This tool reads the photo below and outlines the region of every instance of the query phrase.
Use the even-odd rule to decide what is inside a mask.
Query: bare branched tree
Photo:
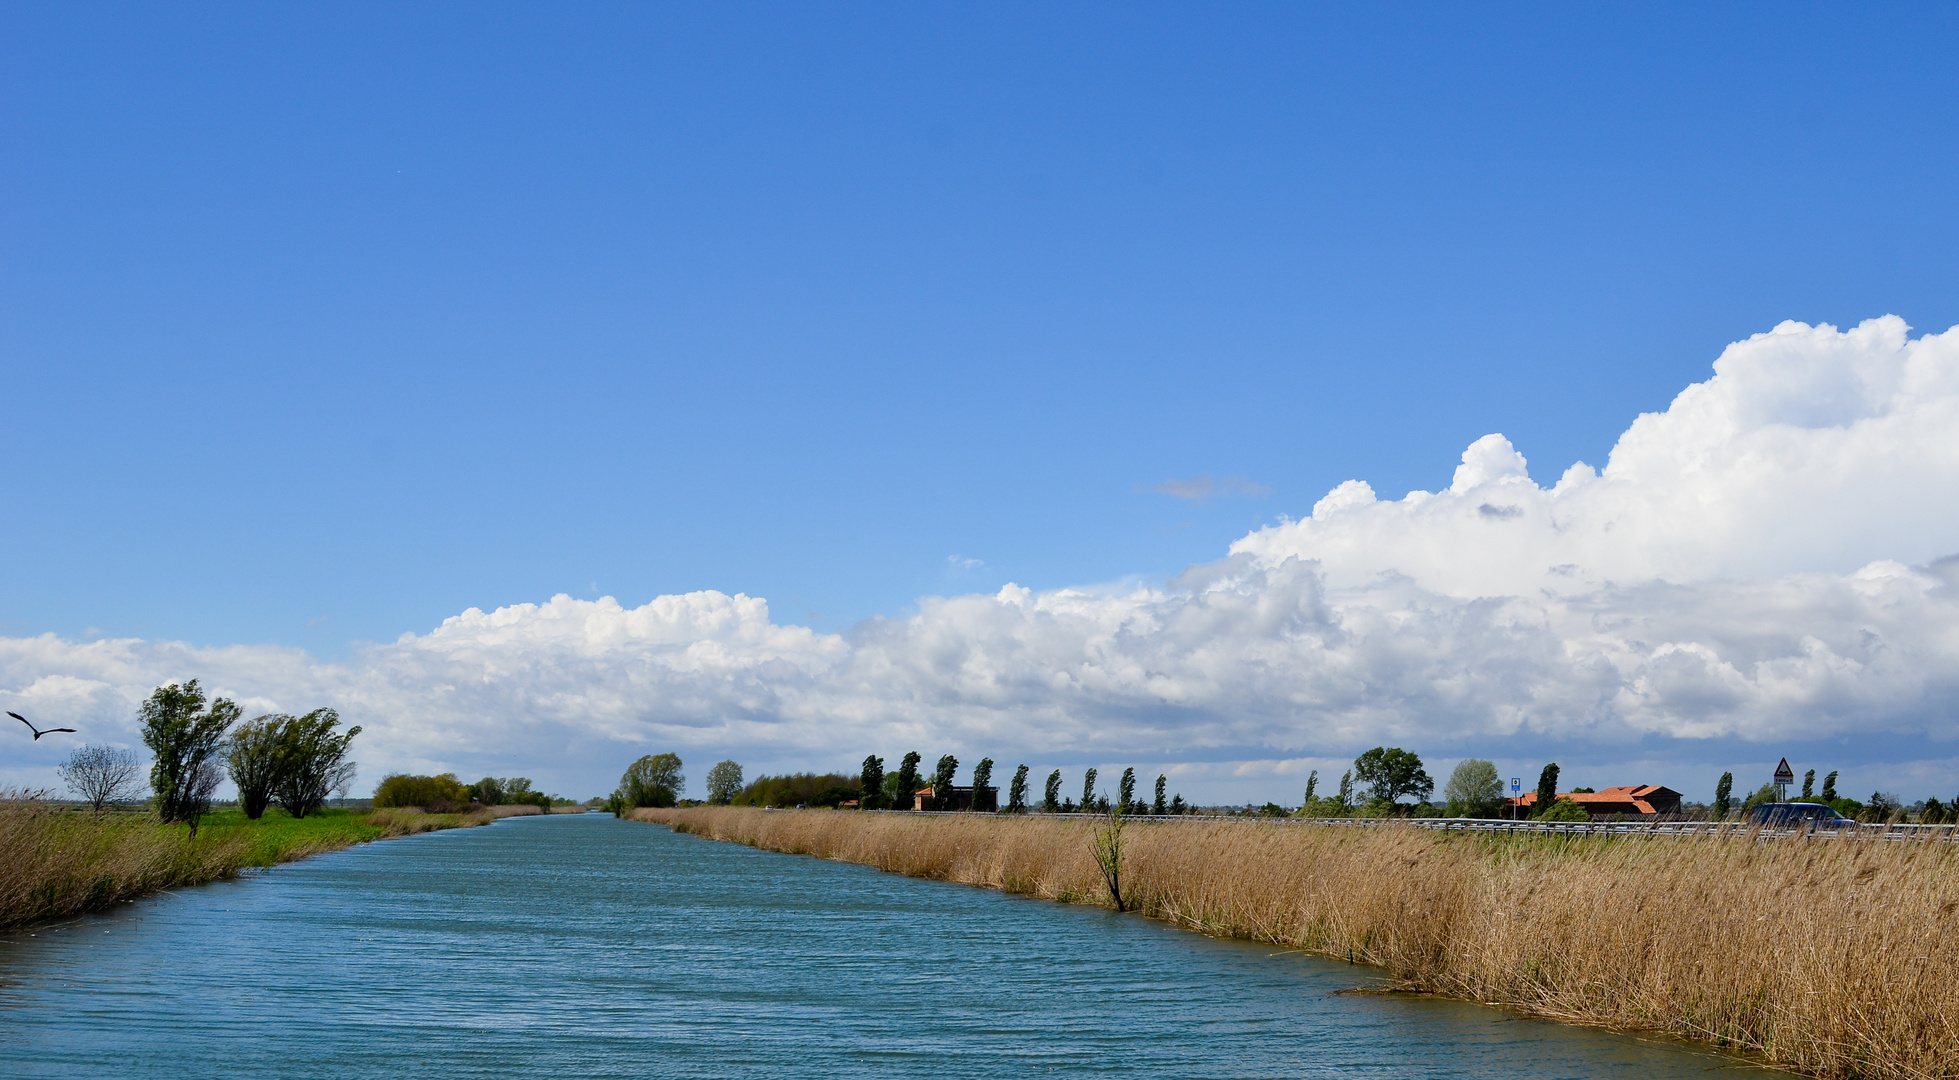
[[[188,822],[190,835],[194,840],[201,817],[210,811],[213,794],[223,779],[223,772],[213,761],[205,760],[193,767],[180,789],[177,804],[177,820]]]
[[[121,801],[137,792],[140,771],[137,755],[133,751],[104,746],[85,745],[74,750],[66,763],[57,767],[57,771],[71,791],[99,814],[110,803]]]

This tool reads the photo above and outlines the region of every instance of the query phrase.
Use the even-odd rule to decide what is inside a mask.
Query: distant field
[[[1123,896],[1140,913],[1208,934],[1255,940],[1376,966],[1403,989],[1473,1000],[1573,1023],[1660,1032],[1747,1050],[1781,1067],[1828,1077],[1959,1077],[1959,844],[1845,838],[1764,842],[1745,832],[1698,838],[1455,833],[1411,828],[1297,828],[1278,821],[1133,821],[1124,830]],[[1098,826],[1089,819],[692,808],[634,811],[631,816],[707,837],[1075,903],[1111,904],[1090,848]]]
[[[535,807],[499,807],[461,814],[429,814],[413,809],[369,810],[322,809],[301,820],[271,808],[256,822],[235,810],[216,811],[204,818],[194,839],[184,825],[161,825],[142,812],[110,812],[102,814],[30,800],[0,801],[0,930],[108,906],[166,889],[229,877],[247,868],[266,867],[367,841],[442,829],[488,824],[500,817],[541,812]]]

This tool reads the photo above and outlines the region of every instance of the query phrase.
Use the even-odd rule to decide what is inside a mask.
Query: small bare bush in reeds
[[[1209,934],[1262,941],[1381,967],[1402,988],[1474,1000],[1570,1022],[1667,1033],[1752,1051],[1773,1064],[1825,1077],[1953,1078],[1959,1067],[1959,845],[1944,839],[1908,842],[1845,838],[1761,840],[1743,831],[1711,838],[1558,837],[1446,833],[1410,828],[1344,829],[1252,821],[1131,822],[1124,827],[1123,894],[1131,909]],[[1065,901],[1110,904],[1093,851],[1096,823],[1088,820],[695,809],[636,811],[632,816],[708,837]]]

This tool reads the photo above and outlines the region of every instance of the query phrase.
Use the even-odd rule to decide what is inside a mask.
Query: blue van
[[[1826,804],[1803,802],[1773,802],[1757,804],[1750,815],[1749,824],[1770,827],[1789,827],[1805,825],[1821,828],[1838,828],[1854,824],[1853,820],[1843,816]]]

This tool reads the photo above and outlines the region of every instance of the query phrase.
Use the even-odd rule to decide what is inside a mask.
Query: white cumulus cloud
[[[1359,479],[1335,487],[1304,517],[1257,531],[1170,583],[1112,591],[1004,589],[995,594],[923,598],[911,617],[872,619],[838,635],[774,622],[763,599],[709,592],[660,597],[638,608],[569,598],[457,615],[438,627],[325,664],[291,648],[198,649],[170,642],[0,639],[0,702],[131,742],[134,704],[160,681],[196,675],[255,709],[298,710],[329,702],[367,729],[361,740],[369,780],[390,768],[533,773],[566,788],[599,790],[629,755],[669,748],[769,765],[833,766],[906,750],[1073,764],[1132,762],[1214,780],[1215,796],[1282,777],[1289,793],[1298,761],[1337,760],[1381,741],[1432,755],[1645,763],[1682,788],[1719,764],[1806,746],[1883,780],[1882,763],[1912,760],[1912,783],[1949,783],[1959,721],[1959,526],[1959,331],[1911,339],[1902,321],[1885,317],[1846,331],[1788,323],[1726,349],[1709,378],[1628,427],[1601,470],[1575,463],[1547,488],[1502,434],[1468,446],[1448,490],[1384,501]],[[9,763],[0,780],[30,782],[42,765]]]

